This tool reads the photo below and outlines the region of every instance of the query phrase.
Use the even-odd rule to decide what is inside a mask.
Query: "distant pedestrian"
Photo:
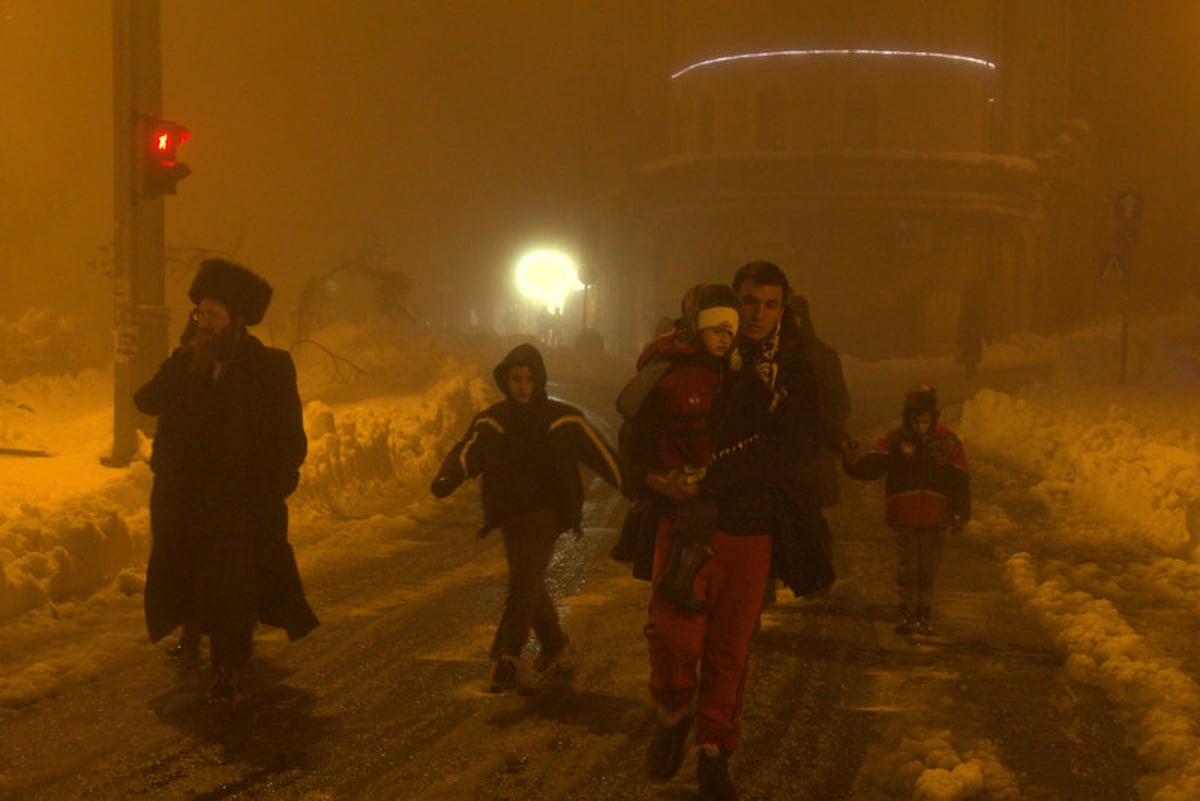
[[[873,480],[886,476],[886,522],[895,532],[897,551],[897,581],[899,592],[899,622],[895,630],[902,635],[932,634],[931,618],[936,579],[941,560],[947,529],[958,534],[971,517],[970,480],[964,449],[956,434],[940,422],[937,393],[933,386],[923,385],[908,391],[903,407],[902,424],[885,434],[866,452],[848,450],[843,463],[846,473],[859,480]]]
[[[293,641],[319,625],[304,596],[288,533],[287,497],[296,489],[307,446],[294,365],[286,351],[267,347],[245,329],[261,321],[273,294],[268,282],[244,267],[219,258],[203,262],[187,294],[195,306],[186,339],[133,398],[140,411],[158,417],[150,464],[155,476],[149,504],[153,542],[146,578],[145,615],[151,640],[156,642],[182,623],[185,627],[184,649],[196,648],[200,634],[210,638],[213,676],[211,700],[229,705],[237,697],[239,672],[251,655],[253,628],[258,621],[284,628]]]
[[[498,526],[502,532],[509,572],[506,603],[489,653],[493,664],[489,691],[499,693],[517,687],[517,669],[531,626],[541,648],[534,667],[547,675],[560,671],[568,654],[569,639],[562,629],[544,576],[560,533],[570,530],[580,531],[584,493],[577,465],[581,462],[610,484],[620,489],[621,477],[615,453],[578,410],[546,395],[547,375],[543,359],[534,345],[522,344],[513,349],[493,370],[493,378],[506,397],[476,415],[463,438],[448,452],[430,489],[437,498],[448,497],[464,480],[482,475],[483,524],[478,533],[482,537]]]

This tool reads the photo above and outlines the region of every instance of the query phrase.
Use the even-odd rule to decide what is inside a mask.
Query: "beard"
[[[214,338],[214,347],[217,360],[224,362],[228,361],[233,355],[234,349],[239,339],[240,332],[240,328],[234,325],[230,325]]]
[[[218,334],[203,328],[198,328],[193,332],[188,344],[193,351],[192,366],[194,370],[202,372],[210,368],[215,361],[226,362],[232,357],[240,335],[240,326],[230,325]]]

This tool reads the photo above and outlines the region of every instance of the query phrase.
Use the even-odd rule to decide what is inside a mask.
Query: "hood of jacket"
[[[534,345],[527,343],[522,343],[509,352],[493,370],[493,377],[498,388],[508,397],[507,380],[508,369],[513,366],[524,366],[532,368],[535,386],[534,398],[542,398],[546,397],[547,374],[543,357]]]
[[[656,357],[671,359],[683,355],[694,355],[704,351],[699,345],[688,342],[681,332],[676,330],[669,332],[658,337],[646,344],[636,363],[636,367],[640,370]]]

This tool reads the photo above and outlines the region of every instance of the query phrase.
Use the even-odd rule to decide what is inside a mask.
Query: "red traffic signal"
[[[176,183],[192,173],[188,166],[178,161],[178,147],[191,137],[187,128],[174,122],[148,118],[144,120],[140,134],[142,173],[142,195],[149,197],[176,193]]]

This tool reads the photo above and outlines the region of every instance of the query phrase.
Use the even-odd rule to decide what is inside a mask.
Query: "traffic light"
[[[151,197],[176,193],[176,183],[191,174],[190,168],[177,160],[179,145],[191,138],[188,129],[173,122],[145,117],[139,131],[140,138],[142,173],[142,196]]]

